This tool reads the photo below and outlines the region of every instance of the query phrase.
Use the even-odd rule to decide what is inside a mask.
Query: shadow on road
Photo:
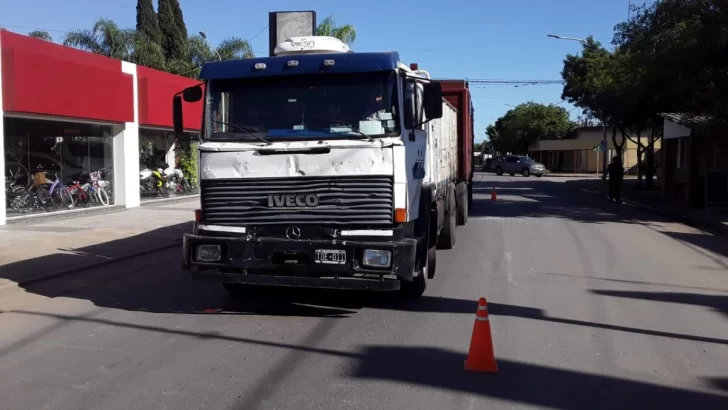
[[[712,295],[691,293],[663,292],[627,291],[605,290],[591,290],[591,292],[598,295],[623,298],[628,298],[687,305],[700,306],[708,308],[728,316],[728,296],[724,295]]]
[[[0,260],[0,279],[29,285],[39,279],[43,280],[71,272],[83,270],[90,266],[96,266],[125,259],[131,256],[138,257],[157,252],[160,248],[169,247],[181,244],[181,240],[184,233],[191,232],[191,222],[186,222],[152,230],[124,238],[72,249],[68,245],[56,240],[46,240],[41,246],[48,248],[39,250],[46,255],[10,263]],[[54,227],[45,229],[42,225],[15,225],[0,231],[4,235],[13,235],[14,230],[33,231],[42,232],[46,230],[65,231],[69,228]],[[38,246],[39,240],[28,241],[28,246]],[[24,242],[19,242],[10,246],[19,247]]]
[[[717,344],[728,345],[728,339],[683,334],[646,329],[629,327],[618,325],[585,321],[573,319],[554,317],[548,316],[542,309],[513,305],[488,302],[489,313],[495,316],[504,316],[517,317],[548,322],[586,327],[590,328],[601,329],[651,336],[668,338]]]
[[[642,224],[652,221],[664,221],[664,218],[628,207],[610,203],[603,195],[581,192],[578,186],[570,183],[531,178],[515,177],[509,179],[475,180],[473,184],[475,197],[471,213],[472,217],[502,217],[507,218],[528,217],[532,218],[543,217],[554,217],[589,223],[617,222]],[[490,202],[490,195],[494,188],[497,196],[496,202]],[[479,195],[487,196],[478,198]]]
[[[499,373],[484,375],[463,372],[464,355],[438,348],[420,347],[391,347],[377,346],[366,348],[351,377],[358,378],[380,380],[467,393],[483,397],[495,398],[537,406],[541,408],[574,409],[680,408],[725,409],[728,397],[714,394],[693,391],[603,375],[599,375],[550,367],[510,360],[498,360]]]
[[[55,319],[60,324],[84,322],[143,331],[158,332],[194,338],[201,341],[214,340],[278,348],[298,353],[292,357],[296,360],[301,360],[300,354],[316,355],[349,359],[355,364],[349,377],[356,379],[380,380],[447,390],[545,407],[564,409],[576,409],[671,408],[725,409],[727,396],[658,385],[640,381],[543,366],[511,360],[498,359],[499,373],[486,375],[468,373],[463,370],[465,354],[432,347],[364,346],[358,353],[314,347],[305,343],[297,344],[224,335],[217,332],[194,332],[181,329],[170,329],[91,317],[83,317],[27,311],[16,311],[17,314]],[[721,379],[711,379],[713,386],[725,386]],[[17,343],[0,350],[1,357]]]
[[[497,179],[489,180],[475,180],[473,184],[475,197],[470,216],[476,217],[517,218],[523,217],[534,218],[559,218],[584,223],[623,223],[647,226],[684,244],[728,257],[728,243],[724,239],[705,232],[696,233],[674,232],[666,231],[662,226],[659,230],[654,227],[671,221],[664,217],[626,204],[618,205],[609,202],[603,194],[593,188],[595,180],[591,179],[560,182],[520,177]],[[490,194],[495,187],[498,199],[494,202],[490,201]],[[711,258],[724,269],[728,269],[728,264]]]

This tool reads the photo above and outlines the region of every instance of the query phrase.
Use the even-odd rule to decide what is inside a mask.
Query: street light
[[[563,36],[552,34],[547,34],[547,37],[553,38],[561,40],[579,41],[584,47],[587,43],[585,39]],[[603,137],[604,145],[607,146],[607,129],[606,122],[602,118],[603,128]],[[602,155],[603,155],[603,164],[607,165],[606,164],[607,156],[607,151],[605,150]],[[630,10],[631,8],[631,0],[630,2]]]
[[[202,31],[199,31],[200,36],[201,36],[210,47],[215,53],[220,61],[222,61],[221,55],[219,53],[216,48],[211,44],[207,38],[206,34]]]
[[[579,42],[583,44],[586,43],[586,40],[584,39],[572,37],[563,36],[552,34],[547,34],[547,37],[563,40],[579,41]]]
[[[224,124],[226,121],[225,115],[226,113],[225,95],[221,93],[221,110],[222,114],[221,117],[223,124],[220,124],[224,130],[228,127]],[[199,34],[203,39],[215,53],[220,61],[222,61],[222,58],[220,54],[207,38],[206,33],[202,31],[199,31]]]

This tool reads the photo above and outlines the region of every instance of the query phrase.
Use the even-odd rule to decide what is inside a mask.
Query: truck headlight
[[[214,244],[205,244],[196,246],[196,256],[195,260],[201,262],[213,262],[221,260],[221,249],[220,245]]]
[[[382,250],[366,249],[363,251],[362,264],[365,266],[381,268],[391,267],[391,260],[392,252],[390,251]]]

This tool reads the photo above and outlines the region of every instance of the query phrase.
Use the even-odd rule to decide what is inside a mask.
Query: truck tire
[[[500,166],[499,166],[495,168],[496,175],[501,176],[503,175],[503,168]]]
[[[401,281],[400,291],[405,298],[414,299],[421,297],[424,293],[427,287],[427,279],[429,276],[429,252],[428,257],[423,259],[426,261],[425,266],[419,268],[418,276],[414,277],[412,281]]]
[[[446,209],[443,228],[438,238],[437,248],[446,250],[451,249],[455,246],[456,240],[456,231],[457,219],[456,221],[457,206],[455,198],[455,189],[453,185],[450,185],[447,190]]]
[[[468,193],[467,184],[463,182],[457,183],[456,193],[457,191],[457,225],[461,226],[466,224],[468,219],[468,211],[469,207],[468,200]]]
[[[428,250],[428,279],[430,279],[434,278],[436,270],[436,262],[437,258],[436,257],[436,247],[434,246]]]

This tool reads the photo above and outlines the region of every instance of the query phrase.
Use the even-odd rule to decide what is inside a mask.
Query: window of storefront
[[[142,200],[147,200],[197,194],[197,157],[196,152],[197,134],[186,133],[184,137],[189,141],[189,147],[185,147],[185,143],[177,138],[172,131],[144,128],[140,128],[139,141],[139,162],[140,194]]]
[[[4,118],[5,187],[7,202],[7,212],[9,217],[30,213],[68,210],[77,208],[95,206],[108,206],[114,204],[113,183],[113,135],[111,126],[92,124],[19,118]]]

